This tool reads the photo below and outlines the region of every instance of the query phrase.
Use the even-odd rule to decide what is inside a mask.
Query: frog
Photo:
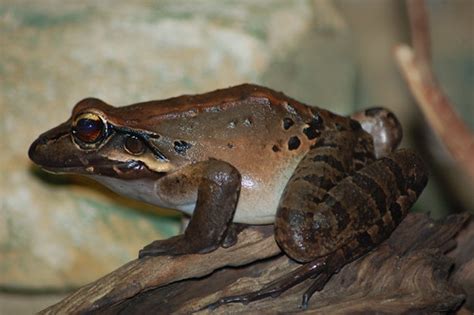
[[[95,98],[84,98],[74,106],[71,117],[65,122],[39,136],[30,146],[29,158],[47,172],[79,174],[92,178],[120,194],[161,207],[175,209],[192,217],[183,233],[168,239],[154,241],[139,251],[139,259],[147,259],[151,256],[170,255],[206,254],[220,247],[229,247],[235,244],[240,225],[274,225],[275,240],[284,254],[302,266],[254,292],[222,298],[209,306],[214,307],[233,302],[246,303],[271,296],[275,297],[297,284],[310,278],[313,282],[302,297],[302,306],[306,308],[312,295],[323,288],[326,282],[346,264],[366,254],[386,239],[404,218],[427,184],[427,168],[421,158],[412,149],[398,149],[402,136],[402,128],[396,116],[387,109],[376,107],[345,116],[314,106],[307,105],[272,89],[252,84],[243,84],[202,94],[188,95],[116,107]]]

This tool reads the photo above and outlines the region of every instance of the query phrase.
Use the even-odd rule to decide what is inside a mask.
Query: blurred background
[[[395,0],[331,1],[327,0],[195,1],[95,1],[68,2],[56,0],[30,1],[0,0],[0,179],[0,314],[27,314],[54,303],[70,290],[94,280],[136,257],[139,249],[154,239],[168,237],[178,232],[179,220],[174,212],[156,208],[117,196],[96,184],[77,177],[50,175],[34,167],[27,157],[28,146],[39,134],[67,119],[73,106],[82,98],[94,96],[117,106],[186,94],[201,93],[246,82],[262,84],[308,104],[326,108],[340,114],[349,114],[363,107],[384,106],[395,112],[402,122],[405,134],[403,146],[416,148],[430,165],[431,181],[414,209],[439,218],[451,213],[474,210],[473,183],[459,169],[427,126],[398,69],[393,56],[395,44],[410,42],[409,26],[404,2]],[[474,130],[474,0],[429,0],[434,69],[441,85],[468,126]]]

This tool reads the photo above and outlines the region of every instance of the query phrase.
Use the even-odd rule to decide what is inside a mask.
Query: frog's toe
[[[158,256],[167,254],[165,252],[158,249],[148,248],[144,247],[146,248],[141,249],[139,252],[138,258],[140,259],[149,256]]]
[[[157,240],[147,245],[141,250],[139,252],[139,258],[143,258],[149,256],[153,256],[172,255],[170,256],[180,255],[188,253],[188,247],[182,235],[180,235],[164,240]]]
[[[302,299],[301,308],[305,311],[308,307],[309,301],[315,292],[323,290],[323,289],[325,285],[328,281],[331,276],[332,276],[333,272],[324,272],[316,276],[316,277],[312,285],[307,289],[303,295]]]
[[[152,246],[153,243],[151,243],[139,251],[138,259],[139,257],[140,259],[149,256],[157,256],[164,255],[167,253],[161,248]]]

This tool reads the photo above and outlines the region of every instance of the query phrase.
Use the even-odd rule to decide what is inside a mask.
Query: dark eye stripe
[[[164,161],[168,161],[167,157],[161,152],[155,142],[160,139],[160,135],[143,131],[131,129],[130,128],[110,125],[110,128],[115,131],[123,134],[127,134],[131,137],[135,137],[139,139],[157,158]]]

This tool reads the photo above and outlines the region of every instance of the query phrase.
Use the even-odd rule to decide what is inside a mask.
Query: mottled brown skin
[[[119,193],[157,205],[177,209],[193,215],[184,234],[165,240],[155,241],[140,251],[140,257],[159,255],[177,255],[209,252],[220,246],[231,246],[235,240],[236,223],[253,224],[275,224],[275,237],[282,250],[290,257],[304,264],[300,269],[256,292],[220,300],[212,306],[233,302],[246,302],[278,294],[309,277],[315,279],[302,300],[305,306],[313,292],[321,289],[332,274],[348,262],[366,253],[389,236],[406,214],[426,183],[426,171],[421,161],[413,152],[405,150],[395,151],[401,139],[401,128],[395,116],[385,109],[375,108],[345,118],[323,109],[307,106],[278,92],[260,86],[246,84],[199,95],[187,95],[160,101],[147,102],[117,108],[96,99],[85,99],[75,106],[71,119],[42,135],[31,145],[29,153],[32,160],[47,170],[60,173],[75,173],[90,176]]]

